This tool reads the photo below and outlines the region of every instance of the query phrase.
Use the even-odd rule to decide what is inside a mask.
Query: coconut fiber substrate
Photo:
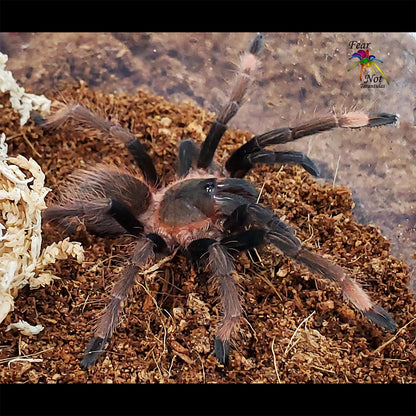
[[[342,298],[341,291],[267,245],[252,255],[244,254],[235,257],[239,288],[244,308],[244,318],[232,345],[229,366],[220,365],[213,354],[214,334],[222,313],[218,295],[211,281],[210,270],[196,268],[180,250],[170,257],[158,259],[158,267],[139,273],[135,288],[126,305],[121,320],[105,351],[95,366],[87,370],[79,366],[82,355],[93,334],[94,326],[131,251],[132,238],[105,239],[90,235],[81,226],[71,238],[82,243],[85,250],[85,259],[82,265],[71,259],[56,262],[54,273],[61,278],[37,290],[21,289],[15,301],[15,308],[0,326],[0,379],[2,383],[416,383],[416,303],[407,286],[409,278],[408,268],[402,261],[390,256],[390,244],[375,226],[357,224],[352,215],[353,202],[349,188],[320,182],[295,165],[254,168],[247,178],[261,191],[260,201],[293,227],[305,246],[345,268],[364,288],[375,302],[388,310],[398,324],[398,330],[392,334],[371,323]],[[201,144],[214,116],[190,104],[174,105],[164,99],[138,91],[135,95],[108,95],[93,91],[82,83],[50,97],[58,101],[80,102],[132,131],[142,142],[153,159],[160,175],[166,182],[174,179],[178,142],[189,137]],[[32,121],[21,128],[6,94],[1,97],[2,114],[0,129],[8,137],[9,156],[24,155],[37,161],[46,175],[46,186],[50,188],[49,203],[65,184],[66,177],[76,169],[95,163],[109,163],[136,171],[133,161],[125,147],[73,128],[70,123],[55,131],[45,131]],[[252,136],[246,132],[228,130],[222,140],[217,153],[217,161],[222,164],[233,150]],[[26,336],[15,330],[5,331],[8,325],[21,319],[44,328],[38,335]],[[59,227],[43,223],[43,244],[48,245],[67,236]]]

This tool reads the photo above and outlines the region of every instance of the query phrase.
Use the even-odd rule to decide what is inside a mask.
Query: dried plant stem
[[[397,331],[395,335],[393,336],[387,341],[381,345],[375,350],[373,351],[372,355],[374,355],[378,353],[397,338],[402,331],[409,325],[414,321],[416,320],[416,315],[415,317]]]
[[[271,348],[272,353],[273,357],[274,368],[279,385],[280,384],[282,384],[277,368],[277,364],[276,355],[274,349],[275,336],[272,341]]]
[[[140,274],[149,278],[150,279],[155,275],[153,274],[149,277],[148,276],[152,273],[156,272],[162,266],[166,263],[173,259],[176,255],[179,249],[179,247],[177,247],[170,255],[163,258],[157,263],[140,273]]]
[[[257,205],[259,203],[262,193],[264,189],[265,183],[265,181],[264,181],[261,188],[256,201]]]
[[[310,315],[303,320],[302,321],[298,326],[294,332],[292,336],[289,341],[288,345],[285,350],[284,355],[285,357],[291,348],[291,344],[294,338],[301,326],[309,320],[315,313],[315,311],[313,311]]]
[[[335,171],[332,185],[333,187],[335,186],[336,178],[338,173],[340,161],[341,155],[339,155],[338,158]]]
[[[9,367],[12,362],[21,361],[37,362],[41,362],[44,360],[42,359],[38,359],[30,358],[35,356],[54,349],[56,347],[52,347],[38,352],[27,355],[3,359],[0,360],[0,364],[3,363],[7,362]]]

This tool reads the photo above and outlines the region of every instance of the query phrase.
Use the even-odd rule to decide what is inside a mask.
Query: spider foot
[[[36,126],[41,126],[45,124],[47,120],[38,113],[34,112],[31,113],[31,118],[33,119]]]
[[[230,344],[228,340],[222,341],[219,337],[215,337],[215,353],[217,360],[218,358],[219,363],[225,366],[228,365],[229,360],[229,356]]]
[[[383,113],[374,113],[369,115],[368,127],[373,127],[380,126],[388,124],[394,124],[399,121],[399,116],[395,114]]]
[[[366,316],[369,320],[391,332],[394,332],[397,328],[397,324],[387,311],[378,305],[373,304],[369,310],[363,311],[364,316]]]
[[[98,357],[103,350],[106,342],[106,340],[100,337],[94,337],[88,346],[83,358],[81,361],[81,366],[87,368],[93,366],[98,358]]]

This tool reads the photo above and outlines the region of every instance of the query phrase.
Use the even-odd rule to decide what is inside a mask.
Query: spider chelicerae
[[[241,300],[234,279],[235,270],[231,253],[249,250],[265,245],[273,245],[284,254],[306,266],[313,272],[337,284],[346,298],[368,319],[389,331],[395,331],[398,325],[385,310],[372,301],[357,282],[343,269],[304,247],[291,228],[270,210],[258,203],[258,192],[244,177],[255,165],[298,164],[315,177],[319,174],[314,162],[301,152],[272,150],[269,146],[289,142],[309,135],[339,127],[346,128],[372,127],[395,123],[398,116],[385,113],[370,114],[354,111],[338,116],[333,114],[291,127],[279,128],[254,137],[233,152],[223,167],[214,162],[215,152],[229,122],[237,113],[244,100],[263,45],[263,35],[257,34],[241,58],[234,85],[227,103],[220,110],[201,146],[188,138],[179,143],[177,176],[176,180],[167,184],[158,175],[152,160],[141,142],[128,130],[97,115],[80,104],[64,106],[41,122],[44,128],[57,128],[68,120],[90,130],[95,130],[125,145],[132,155],[143,176],[139,178],[122,169],[101,164],[73,173],[58,201],[45,211],[44,219],[57,223],[71,232],[79,221],[84,223],[87,231],[100,236],[111,237],[126,235],[134,236],[136,240],[134,250],[112,291],[110,300],[99,320],[92,339],[80,364],[85,367],[93,366],[116,328],[123,305],[134,285],[137,274],[158,253],[170,253],[179,245],[197,262],[207,263],[217,283],[223,309],[223,315],[217,329],[214,341],[215,355],[221,364],[226,364],[229,359],[231,341],[242,316]]]

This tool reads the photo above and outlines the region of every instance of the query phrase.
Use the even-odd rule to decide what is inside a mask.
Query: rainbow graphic
[[[375,57],[375,55],[369,55],[369,50],[364,51],[362,49],[352,55],[349,59],[358,58],[359,60],[352,66],[347,70],[350,71],[359,64],[361,65],[360,76],[360,81],[362,81],[363,70],[365,72],[370,66],[376,74],[375,67],[380,73],[385,80],[389,85],[389,82],[380,68],[376,62],[383,63],[383,62]]]

